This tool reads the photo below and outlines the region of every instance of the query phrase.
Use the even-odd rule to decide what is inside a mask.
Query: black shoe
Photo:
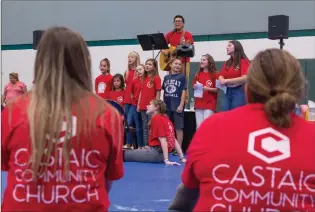
[[[176,150],[173,150],[172,154],[175,156],[178,156],[178,152],[177,154]]]

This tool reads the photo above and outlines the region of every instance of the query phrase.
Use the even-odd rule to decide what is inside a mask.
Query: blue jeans
[[[244,85],[241,85],[241,86],[230,88],[232,87],[228,87],[227,90],[226,94],[224,95],[223,104],[223,111],[228,111],[244,105],[246,104],[246,100],[245,95]]]
[[[135,124],[136,130],[137,143],[138,147],[142,147],[144,146],[143,137],[143,133],[141,116],[140,112],[137,111],[137,107],[133,105],[130,105],[129,111],[128,113],[127,120],[128,126],[133,126],[131,125]],[[131,132],[128,132],[127,139],[127,144],[131,144],[133,143],[132,139],[133,137]]]

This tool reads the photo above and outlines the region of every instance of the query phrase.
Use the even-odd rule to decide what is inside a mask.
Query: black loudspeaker
[[[195,50],[194,45],[186,44],[181,44],[183,45],[178,45],[176,49],[176,53],[178,57],[194,57],[195,53]]]
[[[36,50],[37,50],[37,47],[39,43],[41,38],[45,31],[43,30],[37,30],[33,31],[33,49]]]
[[[274,16],[269,16],[268,19],[268,38],[272,40],[283,39],[288,39],[289,25],[289,16],[283,15],[278,15]]]

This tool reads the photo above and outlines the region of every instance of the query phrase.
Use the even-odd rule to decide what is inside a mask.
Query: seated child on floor
[[[187,162],[180,147],[175,137],[175,133],[174,126],[165,113],[166,109],[166,105],[163,101],[155,99],[151,101],[149,106],[147,106],[147,113],[148,115],[152,114],[152,118],[149,124],[149,140],[148,145],[145,149],[129,150],[124,150],[124,161],[129,162],[138,162],[157,163],[161,163],[163,162],[168,165],[181,165],[176,162],[172,162],[168,160],[169,153],[175,148],[177,152],[182,163]]]

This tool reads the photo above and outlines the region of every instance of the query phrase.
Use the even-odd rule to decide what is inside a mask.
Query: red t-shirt
[[[125,103],[124,98],[125,94],[125,90],[122,90],[118,91],[110,91],[109,98],[109,99],[117,102],[123,107]]]
[[[146,110],[148,105],[150,104],[150,101],[156,98],[156,93],[161,90],[161,79],[159,76],[155,76],[152,81],[154,82],[151,82],[152,77],[146,77],[143,82],[142,86],[141,95],[139,102],[139,110]]]
[[[182,32],[177,32],[169,31],[165,36],[165,38],[168,44],[170,44],[172,46],[176,47],[181,44],[180,43],[182,35]],[[184,43],[193,44],[194,44],[194,42],[193,37],[191,33],[187,31],[185,31],[184,36]],[[190,58],[186,58],[186,62],[189,62],[190,60]]]
[[[159,140],[159,137],[165,137],[167,141],[168,151],[170,152],[174,149],[175,145],[175,139],[176,141],[174,127],[172,123],[168,118],[166,115],[160,115],[158,114],[153,116],[151,120],[151,124],[149,132],[149,143],[148,141],[149,146],[161,146],[161,144]]]
[[[133,105],[137,106],[138,104],[139,96],[141,91],[142,83],[140,78],[135,78],[137,79],[133,80],[130,87],[131,87],[131,90],[130,95],[132,95],[132,105]]]
[[[249,104],[224,113],[218,113],[205,120],[194,136],[187,153],[187,162],[182,175],[182,180],[185,186],[192,188],[200,187],[200,196],[196,205],[194,211],[278,211],[314,211],[315,205],[315,124],[306,121],[292,113],[292,127],[285,129],[274,127],[269,123],[261,104]]]
[[[232,64],[228,70],[224,69],[226,68],[226,61],[224,64],[220,73],[220,76],[222,76],[226,79],[231,79],[243,76],[243,75],[247,75],[247,72],[250,65],[250,61],[246,59],[241,59],[240,63],[240,67],[233,67],[233,65]]]
[[[215,111],[216,110],[217,102],[217,93],[216,93],[209,91],[205,91],[204,89],[203,93],[203,97],[201,98],[195,97],[195,109],[206,109]],[[205,86],[212,88],[215,88],[216,82],[216,81],[218,78],[219,74],[217,73],[213,74],[215,75],[210,75],[210,73],[201,71],[202,72],[198,72],[198,78],[199,76],[198,82],[202,84]],[[195,85],[197,80],[197,76],[195,76],[193,80],[193,84],[191,85]]]
[[[131,84],[133,80],[137,78],[136,71],[131,69],[124,74],[124,75],[126,87],[125,91],[125,95],[124,100],[125,104],[132,104],[131,95],[130,96],[131,88]]]
[[[96,94],[105,99],[107,99],[109,98],[109,94],[112,89],[112,80],[113,76],[110,74],[106,74],[108,75],[99,75],[95,80],[95,90]]]
[[[47,171],[40,175],[37,182],[32,181],[32,172],[27,163],[29,159],[31,144],[29,130],[29,124],[27,115],[28,103],[28,98],[19,98],[13,106],[11,116],[7,106],[2,113],[1,156],[1,165],[2,171],[8,171],[7,183],[2,206],[2,211],[91,211],[106,212],[110,204],[107,189],[104,187],[107,181],[117,180],[123,177],[124,173],[122,152],[123,140],[123,131],[119,136],[118,131],[123,130],[123,124],[120,116],[113,107],[108,104],[107,105],[102,115],[96,119],[96,130],[88,136],[83,135],[83,128],[79,143],[76,134],[72,137],[73,145],[70,153],[69,174],[69,181],[64,181],[64,164],[62,158],[62,141],[64,134],[61,132],[60,144],[57,148],[57,153],[60,158],[55,158],[54,151],[52,152],[51,161]],[[90,101],[92,108],[97,99],[94,95],[89,98],[85,98],[81,101]],[[74,113],[72,121],[75,126],[77,118]],[[90,110],[92,114],[94,110]],[[75,129],[72,133],[76,133]]]

